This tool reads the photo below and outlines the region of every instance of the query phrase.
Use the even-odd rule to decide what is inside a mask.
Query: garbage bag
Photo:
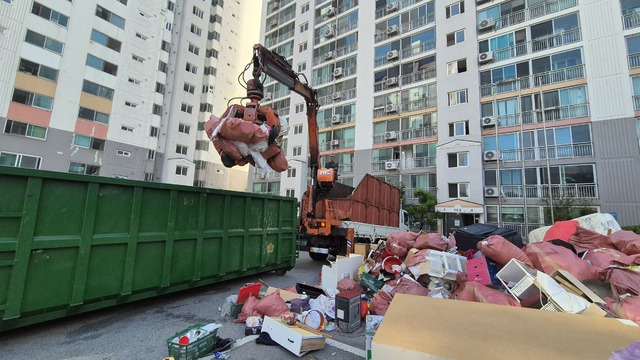
[[[477,247],[482,253],[482,254],[489,258],[501,266],[505,265],[512,259],[516,259],[531,267],[534,267],[528,256],[523,251],[503,237],[499,235],[493,235],[477,243]]]
[[[615,296],[618,296],[626,294],[630,294],[636,296],[640,295],[640,272],[621,267],[610,267],[602,271],[602,280],[610,282],[612,291]]]
[[[615,249],[604,248],[588,250],[583,257],[583,259],[590,262],[595,266],[603,268],[606,268],[612,265],[623,265],[627,266],[632,265],[640,265],[640,254],[632,255],[627,255]]]
[[[240,323],[245,322],[249,317],[257,315],[256,313],[255,315],[255,307],[260,300],[253,296],[250,296],[245,302],[235,322]]]
[[[449,242],[444,240],[442,236],[436,233],[421,233],[417,238],[415,242],[414,247],[418,249],[431,249],[441,251],[447,251],[450,247]]]
[[[375,295],[371,303],[370,312],[374,315],[380,315],[384,316],[389,307],[392,300],[393,296],[383,290],[379,290]]]
[[[589,280],[597,280],[600,278],[599,273],[602,269],[592,265],[586,261],[580,258],[570,250],[566,248],[554,245],[548,242],[542,242],[528,245],[524,248],[525,254],[530,258],[535,268],[547,274],[551,275],[555,270],[562,269],[568,271],[580,281]]]
[[[417,252],[416,252],[406,265],[407,268],[413,267],[425,262],[428,258],[429,251],[428,249],[424,249]]]
[[[623,230],[612,233],[610,237],[612,242],[617,249],[628,255],[632,255],[640,253],[640,235],[633,232],[625,230]]]
[[[578,225],[578,221],[574,220],[568,220],[566,221],[558,221],[553,224],[546,232],[543,237],[543,241],[558,240],[568,241],[569,237],[575,232]]]
[[[640,342],[631,343],[629,347],[618,350],[613,353],[607,360],[635,360],[640,359]]]
[[[579,254],[587,250],[602,248],[615,248],[615,246],[609,237],[588,229],[584,228],[580,226],[576,226],[576,231],[569,237],[568,242],[573,245],[576,249]]]
[[[392,298],[397,293],[413,295],[425,296],[429,296],[429,290],[419,284],[419,283],[405,275],[395,282],[395,286],[391,292]]]
[[[404,248],[409,249],[413,247],[419,234],[418,233],[407,231],[409,232],[398,232],[388,235],[387,240],[387,248],[392,244],[396,244]]]
[[[404,247],[397,243],[392,243],[390,244],[388,243],[386,248],[391,254],[401,258],[405,258],[408,252],[408,248]]]
[[[260,315],[265,316],[276,317],[280,316],[284,312],[289,310],[285,302],[280,295],[280,290],[276,290],[275,292],[269,295],[258,301],[258,302],[255,306],[255,311],[257,311]]]
[[[640,297],[636,296],[620,296],[622,297],[610,298],[605,298],[606,305],[614,314],[621,318],[627,319],[633,321],[640,326]]]
[[[462,273],[458,273],[450,297],[452,299],[475,302],[520,307],[520,303],[515,298],[510,295],[494,289],[492,289],[480,283],[472,281],[468,281],[467,275]]]
[[[302,298],[294,299],[290,301],[291,307],[291,311],[300,314],[304,311],[307,311],[311,309],[310,302],[311,298],[307,296],[308,297]]]
[[[361,294],[365,292],[365,291],[361,284],[351,279],[343,279],[338,282],[337,289],[338,291],[343,292],[341,291],[351,290],[355,291]]]

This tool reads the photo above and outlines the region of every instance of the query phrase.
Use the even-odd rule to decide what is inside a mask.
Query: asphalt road
[[[246,283],[262,280],[272,286],[284,288],[299,282],[314,284],[319,282],[318,276],[322,264],[311,260],[306,252],[301,252],[295,268],[283,276],[267,273],[224,282],[187,291],[97,311],[5,332],[0,335],[1,359],[62,359],[85,360],[122,359],[162,359],[167,356],[166,339],[180,330],[199,322],[215,322],[224,324],[217,335],[236,339],[238,346],[231,349],[229,359],[299,359],[295,355],[278,346],[257,345],[252,337],[248,338],[244,336],[244,324],[237,324],[229,317],[221,318],[219,309],[227,296],[236,294],[238,289]],[[357,331],[349,334],[336,331],[330,333],[334,338],[329,340],[325,348],[305,355],[302,359],[363,359],[365,345],[364,326]]]

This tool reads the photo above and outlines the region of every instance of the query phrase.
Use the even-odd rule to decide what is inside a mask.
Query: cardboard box
[[[335,296],[335,319],[337,325],[342,332],[350,333],[358,329],[361,324],[361,312],[360,293],[352,290],[345,290],[347,291],[342,291]]]
[[[265,295],[269,295],[273,293],[278,290],[280,290],[280,297],[286,302],[288,302],[294,299],[298,299],[303,295],[296,293],[277,288],[272,287],[268,287],[267,291],[266,291]]]
[[[566,290],[571,293],[582,297],[592,303],[588,308],[581,313],[582,315],[603,317],[607,315],[607,312],[601,309],[597,304],[604,305],[605,301],[579,281],[570,273],[561,269],[553,272],[551,276],[556,282]]]
[[[366,315],[365,329],[366,351],[366,360],[372,360],[371,347],[371,342],[379,326],[383,319],[383,316],[377,315]]]
[[[353,279],[356,272],[364,261],[364,256],[357,254],[351,254],[347,257],[341,256],[337,257],[335,262],[331,262],[331,266],[323,265],[322,270],[322,276],[321,283],[322,289],[336,289],[339,281],[346,278]]]
[[[401,359],[405,360],[424,359],[488,359],[495,360],[508,359],[528,360],[551,359],[575,360],[592,359],[606,359],[615,351],[626,347],[640,339],[640,327],[628,326],[614,319],[542,311],[534,309],[438,299],[402,294],[396,294],[372,342],[372,355],[374,360]]]
[[[366,259],[370,251],[371,247],[371,245],[367,243],[368,244],[362,243],[356,243],[354,253],[358,255],[362,255],[364,259]]]
[[[287,325],[277,318],[265,317],[262,327],[262,332],[268,333],[272,340],[299,357],[310,351],[324,348],[325,344],[325,337],[295,326],[291,326]]]

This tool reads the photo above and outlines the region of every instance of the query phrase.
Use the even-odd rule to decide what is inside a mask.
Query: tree
[[[419,229],[423,229],[425,225],[432,227],[437,225],[437,217],[438,215],[435,211],[435,206],[437,203],[437,197],[430,192],[422,189],[416,189],[414,193],[418,199],[418,204],[412,205],[406,205],[405,210],[407,211],[411,223],[419,223]]]
[[[554,221],[559,221],[570,220],[582,216],[598,212],[597,209],[589,199],[572,197],[554,197],[552,198],[554,217]],[[543,201],[547,207],[544,209],[545,221],[550,224],[551,220],[551,202],[549,198],[544,198]]]

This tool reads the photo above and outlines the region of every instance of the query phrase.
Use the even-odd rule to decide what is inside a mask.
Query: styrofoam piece
[[[535,284],[536,270],[515,259],[512,259],[495,275],[500,281],[517,300],[522,300],[540,291]]]
[[[428,273],[431,276],[439,278],[444,278],[450,280],[455,280],[458,272],[466,273],[466,257],[439,251],[429,250],[428,254],[429,258],[430,269]]]

